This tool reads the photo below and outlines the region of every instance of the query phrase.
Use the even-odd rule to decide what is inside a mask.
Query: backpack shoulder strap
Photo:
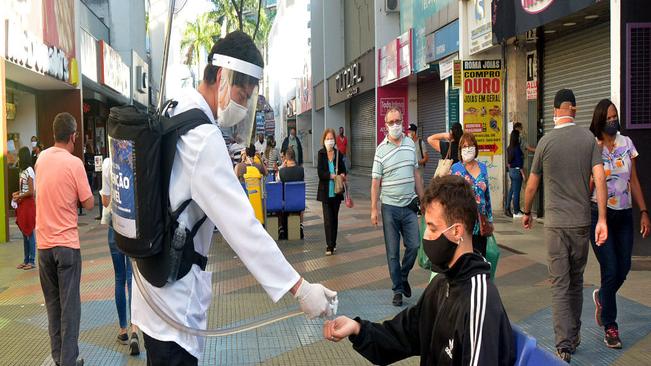
[[[194,108],[176,115],[170,118],[162,118],[161,123],[161,134],[166,135],[175,129],[178,137],[183,135],[192,129],[203,124],[211,124],[212,122],[204,112],[198,108]]]

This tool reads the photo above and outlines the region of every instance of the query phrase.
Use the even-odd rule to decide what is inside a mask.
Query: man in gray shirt
[[[544,238],[548,253],[548,267],[552,283],[552,309],[557,353],[560,358],[569,363],[572,355],[580,342],[581,315],[583,298],[583,274],[588,258],[591,219],[590,212],[590,180],[592,175],[596,187],[599,210],[599,217],[595,235],[598,246],[607,240],[606,211],[607,190],[601,152],[592,133],[587,128],[575,126],[576,102],[573,92],[568,89],[561,89],[556,95],[554,102],[554,114],[555,128],[543,136],[536,149],[526,190],[523,224],[528,230],[532,226],[531,209],[533,199],[540,182],[540,175],[544,176],[545,219]]]

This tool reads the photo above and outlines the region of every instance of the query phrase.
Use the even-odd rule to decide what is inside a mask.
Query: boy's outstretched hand
[[[340,316],[334,320],[324,322],[323,331],[324,338],[334,342],[338,342],[343,339],[351,335],[358,335],[362,326],[356,321],[344,316]]]

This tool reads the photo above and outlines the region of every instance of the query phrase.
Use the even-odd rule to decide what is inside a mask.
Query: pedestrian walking
[[[12,193],[12,204],[16,204],[16,223],[23,236],[24,257],[23,262],[18,265],[17,269],[29,270],[35,268],[36,246],[34,229],[36,224],[36,208],[34,196],[35,173],[32,164],[32,157],[28,147],[23,147],[19,149],[18,156],[19,159],[18,164],[20,170],[19,179],[19,191]]]
[[[525,203],[522,221],[525,228],[529,229],[532,225],[531,209],[534,196],[540,183],[541,174],[544,180],[545,212],[544,239],[548,254],[548,268],[552,283],[552,310],[557,356],[569,363],[572,355],[580,343],[581,316],[583,300],[583,276],[588,256],[591,227],[590,176],[593,176],[596,188],[596,199],[598,207],[598,218],[594,229],[596,245],[603,245],[608,237],[608,229],[606,223],[606,203],[607,195],[604,168],[600,149],[594,137],[589,130],[575,124],[576,104],[574,93],[568,89],[561,89],[556,94],[554,100],[554,129],[545,134],[539,142],[534,157],[525,193]]]
[[[72,154],[78,137],[76,119],[66,112],[55,115],[53,123],[55,145],[41,152],[36,165],[36,213],[36,234],[39,262],[39,275],[47,312],[51,354],[55,364],[63,366],[83,365],[83,359],[77,359],[79,352],[78,343],[80,320],[80,284],[81,266],[80,243],[78,229],[77,202],[81,202],[81,206],[90,212],[94,206],[94,200],[86,174],[83,162]]]
[[[200,110],[211,123],[200,124],[179,137],[170,176],[169,197],[171,210],[176,210],[184,203],[189,204],[176,221],[183,227],[195,229],[191,258],[181,259],[181,266],[190,265],[186,275],[169,282],[167,272],[161,269],[161,261],[166,257],[156,256],[137,259],[134,275],[142,276],[142,287],[137,282],[133,289],[132,322],[142,330],[149,365],[197,365],[204,352],[205,337],[190,334],[178,329],[184,327],[206,330],[208,326],[208,309],[213,299],[212,273],[205,271],[215,226],[246,267],[275,303],[288,293],[292,294],[309,318],[332,315],[331,303],[336,301],[336,293],[319,284],[310,284],[290,265],[276,244],[256,218],[250,203],[234,173],[226,142],[220,129],[238,131],[232,134],[233,144],[248,145],[253,128],[259,80],[263,77],[263,58],[250,36],[240,31],[235,31],[218,40],[210,51],[202,80],[197,89],[185,88],[174,99],[178,104],[166,110],[173,117],[190,110]],[[168,315],[172,320],[165,320],[158,315],[154,308]],[[152,281],[165,284],[158,288]]]
[[[514,129],[511,133],[509,143],[507,150],[507,164],[509,172],[510,184],[505,207],[505,214],[510,217],[519,218],[523,216],[520,209],[520,194],[522,187],[523,180],[525,179],[524,160],[524,155],[520,143],[520,132]],[[511,212],[511,204],[513,201],[513,209]]]
[[[392,319],[379,323],[342,316],[324,323],[323,332],[325,339],[336,342],[348,337],[356,351],[374,364],[385,365],[414,356],[420,356],[420,365],[473,365],[492,366],[497,365],[512,366],[515,361],[515,348],[511,325],[502,303],[496,286],[489,279],[491,266],[481,256],[473,252],[471,241],[472,230],[476,220],[476,207],[473,191],[465,180],[456,176],[434,177],[424,195],[426,229],[423,238],[423,247],[435,270],[441,274],[431,281],[416,305],[404,310]]]
[[[417,132],[417,126],[414,124],[410,124],[408,131],[410,137],[414,143],[416,147],[416,157],[418,161],[418,170],[420,174],[421,178],[421,185],[424,181],[424,170],[429,158],[425,145],[418,135]]]
[[[347,171],[343,159],[343,155],[336,148],[334,129],[328,128],[323,133],[321,141],[322,148],[318,152],[317,170],[319,181],[317,195],[317,201],[322,203],[323,216],[326,241],[326,251],[324,255],[329,256],[335,253],[337,243],[338,221],[338,215],[340,206],[343,199],[343,192],[337,193],[335,190],[335,180],[338,175],[345,179]]]
[[[336,139],[336,143],[337,149],[343,156],[344,161],[347,172],[351,171],[350,170],[350,162],[347,156],[348,151],[347,146],[348,148],[348,140],[346,136],[344,134],[344,127],[339,127],[339,134]]]
[[[448,151],[450,152],[449,157],[456,164],[459,160],[459,143],[460,139],[463,134],[463,129],[460,123],[454,123],[451,127],[449,132],[443,132],[432,135],[427,138],[427,142],[444,158],[448,155]]]
[[[257,139],[255,143],[255,150],[257,154],[263,157],[266,157],[265,153],[267,148],[267,142],[264,137],[264,134],[260,133],[257,135]]]
[[[621,134],[617,108],[609,99],[603,99],[597,105],[594,112],[590,130],[594,134],[601,149],[601,157],[604,165],[608,195],[606,218],[609,236],[603,245],[596,244],[595,231],[599,218],[597,202],[597,192],[593,192],[591,200],[591,241],[593,250],[600,264],[601,286],[593,292],[593,300],[595,304],[595,319],[598,325],[604,328],[604,342],[608,348],[622,348],[617,319],[617,311],[616,294],[623,284],[631,267],[631,258],[634,239],[633,200],[640,209],[640,233],[644,239],[651,233],[651,223],[637,173],[638,153],[631,139]]]
[[[493,234],[493,218],[488,171],[485,164],[477,160],[479,149],[475,135],[469,132],[465,132],[461,137],[459,141],[459,151],[460,161],[452,165],[451,174],[461,176],[472,186],[477,204],[478,210],[478,218],[473,229],[473,248],[486,258],[487,239]]]
[[[390,108],[385,115],[385,126],[389,133],[376,149],[372,171],[371,202],[371,222],[373,226],[378,226],[378,197],[381,202],[381,209],[385,244],[389,271],[392,282],[393,297],[392,302],[394,306],[402,306],[404,296],[410,298],[412,292],[408,279],[409,273],[413,266],[416,258],[419,245],[419,227],[417,214],[419,210],[419,197],[423,197],[423,188],[416,156],[416,148],[412,139],[404,137],[402,114],[397,108]],[[406,248],[402,262],[400,264],[400,244],[401,237]]]
[[[114,294],[119,323],[119,330],[117,338],[118,342],[129,346],[131,356],[140,354],[140,347],[137,326],[132,324],[129,335],[128,322],[130,318],[132,291],[132,265],[130,259],[117,248],[110,210],[111,198],[111,162],[110,158],[105,158],[102,164],[102,184],[99,192],[104,210],[104,217],[101,224],[108,224],[107,238],[113,266],[115,283],[114,288]]]
[[[282,144],[281,149],[281,154],[284,154],[288,148],[292,148],[294,150],[298,165],[301,166],[303,165],[303,152],[302,145],[300,140],[296,134],[296,128],[290,128],[290,132],[289,136],[285,138]]]

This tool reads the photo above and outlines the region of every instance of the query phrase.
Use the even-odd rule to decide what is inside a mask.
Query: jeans
[[[507,197],[506,206],[506,210],[509,210],[511,206],[511,201],[513,198],[513,213],[516,214],[520,212],[520,194],[523,181],[521,170],[514,168],[509,168],[509,175],[511,183]]]
[[[600,265],[601,281],[599,292],[599,298],[602,308],[601,316],[602,324],[607,328],[616,324],[617,312],[616,293],[623,284],[631,267],[631,258],[634,239],[634,229],[632,209],[617,210],[607,209],[607,216],[608,238],[602,246],[595,245],[595,229],[598,218],[598,208],[593,204],[591,212],[592,219],[591,236],[592,247]]]
[[[129,298],[129,310],[131,307],[132,280],[132,265],[130,259],[128,257],[118,250],[115,240],[115,233],[113,227],[109,225],[108,234],[108,242],[114,269],[115,277],[115,301],[118,314],[120,328],[127,328],[127,303],[125,291],[125,285],[128,290]]]
[[[382,213],[383,227],[389,272],[393,284],[392,288],[393,294],[404,293],[404,282],[407,282],[409,273],[415,262],[419,246],[419,229],[418,218],[415,212],[407,207],[400,207],[384,204],[382,204],[381,209]],[[401,233],[406,250],[401,265],[400,260],[400,237]]]
[[[337,243],[338,221],[338,212],[342,201],[337,198],[328,198],[327,201],[322,202],[323,215],[326,240],[327,250],[332,250],[336,247]]]
[[[23,264],[29,264],[34,265],[35,263],[36,250],[35,235],[35,231],[33,231],[31,235],[27,236],[23,235],[24,247],[24,257]]]
[[[556,348],[561,349],[573,350],[578,341],[581,327],[581,317],[583,301],[583,276],[587,261],[589,249],[590,226],[565,228],[544,227],[544,239],[548,253],[548,268],[552,284],[552,315],[555,334]]]
[[[75,366],[79,352],[78,343],[81,311],[80,304],[80,277],[82,264],[80,250],[61,246],[57,246],[49,249],[39,249],[39,277],[45,301],[48,320],[48,330],[51,348],[51,355],[56,364],[64,366]]]

